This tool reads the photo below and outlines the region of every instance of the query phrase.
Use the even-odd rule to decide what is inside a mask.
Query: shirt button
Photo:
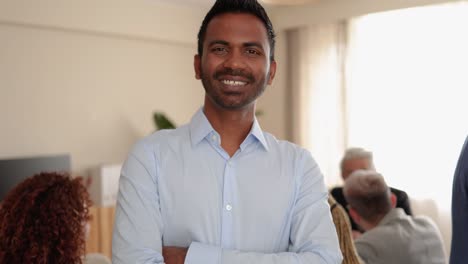
[[[216,135],[212,135],[212,141],[214,141],[214,143],[217,139]]]
[[[229,203],[227,206],[226,204],[226,209],[227,211],[231,211],[232,209],[232,207]]]

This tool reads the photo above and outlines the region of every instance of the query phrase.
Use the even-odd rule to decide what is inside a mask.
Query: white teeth
[[[223,83],[227,85],[237,86],[246,85],[246,82],[241,81],[227,80],[222,80],[222,84]]]

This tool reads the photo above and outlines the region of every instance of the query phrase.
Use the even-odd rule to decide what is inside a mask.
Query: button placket
[[[222,232],[221,236],[222,240],[222,245],[225,247],[231,247],[233,242],[233,224],[234,220],[233,209],[233,203],[235,199],[235,174],[235,170],[232,160],[228,159],[225,164],[224,177],[223,195],[222,224]]]

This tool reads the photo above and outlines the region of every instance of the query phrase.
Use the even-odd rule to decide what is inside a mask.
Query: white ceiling
[[[160,2],[164,2],[168,3],[185,5],[192,6],[210,7],[215,1],[216,0],[154,0],[152,1]],[[266,6],[271,6],[280,5],[282,6],[295,5],[314,2],[318,2],[318,0],[259,0],[259,2]]]

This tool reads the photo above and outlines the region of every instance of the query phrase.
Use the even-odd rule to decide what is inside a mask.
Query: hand
[[[171,246],[164,246],[162,249],[163,256],[165,264],[184,264],[185,259],[188,249],[188,248],[177,247]]]

